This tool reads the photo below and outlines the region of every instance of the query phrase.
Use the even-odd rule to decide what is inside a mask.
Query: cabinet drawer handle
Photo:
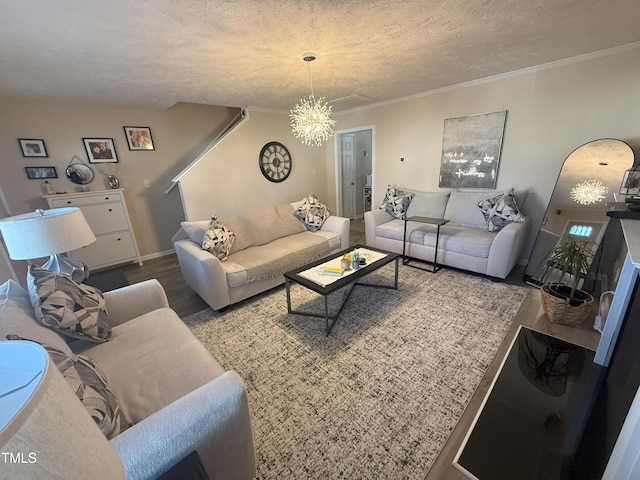
[[[109,197],[105,197],[105,200],[109,200]]]
[[[110,212],[114,211],[110,208],[107,210]]]
[[[65,203],[69,204],[72,204],[72,201],[69,200]]]
[[[118,238],[117,237],[117,241],[120,241],[122,239]]]

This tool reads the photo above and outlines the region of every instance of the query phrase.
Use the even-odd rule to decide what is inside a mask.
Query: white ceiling
[[[348,97],[348,101],[335,103],[335,111],[374,101],[389,100],[640,41],[640,0],[350,0],[265,0],[212,1],[208,0],[27,0],[0,0],[0,94],[164,110],[179,101],[228,106],[252,106],[286,111],[301,98],[310,94],[308,73],[301,54],[312,51],[319,57],[311,66],[316,96],[332,100]]]

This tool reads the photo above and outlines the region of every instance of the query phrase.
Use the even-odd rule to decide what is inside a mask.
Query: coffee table
[[[325,319],[325,332],[327,337],[337,321],[355,286],[367,286],[377,288],[398,289],[398,271],[401,255],[364,245],[357,245],[284,273],[287,299],[287,310],[289,314],[293,314]],[[324,300],[324,314],[320,313],[305,312],[293,309],[291,303],[291,294],[290,289],[292,282],[298,284],[323,296]],[[357,248],[367,261],[365,265],[357,269],[346,270],[343,275],[338,277],[326,276],[320,273],[325,266],[334,267],[340,267],[340,262],[343,255],[350,252]],[[395,260],[394,280],[392,284],[379,284],[365,283],[360,281],[363,277]],[[344,287],[348,286],[349,290],[335,314],[329,315],[328,295]]]

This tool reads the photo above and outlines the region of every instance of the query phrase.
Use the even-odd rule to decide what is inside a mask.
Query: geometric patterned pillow
[[[202,247],[205,250],[211,253],[221,261],[225,261],[230,252],[236,237],[235,233],[234,233],[222,224],[215,215],[212,215],[208,227],[203,240]]]
[[[413,193],[407,193],[392,186],[393,185],[388,185],[384,200],[380,207],[395,218],[400,219],[404,219],[406,215],[406,212],[415,194]]]
[[[107,386],[107,380],[104,374],[92,359],[82,355],[69,354],[49,345],[41,344],[48,354],[71,388],[76,394],[106,437],[110,439],[125,430],[129,424],[121,413],[116,397]],[[7,340],[31,340],[22,338],[16,335],[6,335]]]
[[[97,342],[104,342],[111,338],[112,334],[108,321],[104,297],[101,291],[94,287],[77,283],[65,276],[31,265],[28,271],[27,283],[36,318],[44,325],[66,336]]]
[[[308,230],[314,232],[318,231],[326,220],[332,213],[329,208],[322,204],[314,193],[310,193],[308,197],[303,202],[293,213],[294,216],[303,223]]]
[[[478,204],[484,216],[487,223],[487,230],[490,232],[498,232],[505,226],[510,223],[517,223],[525,221],[525,216],[519,212],[514,195],[514,189],[510,187],[507,191],[492,198],[481,201]]]

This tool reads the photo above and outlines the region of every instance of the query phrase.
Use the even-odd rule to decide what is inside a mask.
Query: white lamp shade
[[[65,479],[96,478],[125,479],[124,468],[118,455],[42,347],[32,342],[20,341],[0,341],[0,386],[19,386],[29,382],[26,387],[17,391],[12,390],[0,392],[4,395],[0,402],[0,408],[15,412],[3,419],[8,424],[0,426],[0,451],[8,453],[0,464],[0,477],[15,479]]]
[[[0,228],[10,257],[15,260],[22,260],[39,258],[72,251],[94,242],[96,238],[80,209],[75,206],[38,211],[6,218],[0,220]]]

